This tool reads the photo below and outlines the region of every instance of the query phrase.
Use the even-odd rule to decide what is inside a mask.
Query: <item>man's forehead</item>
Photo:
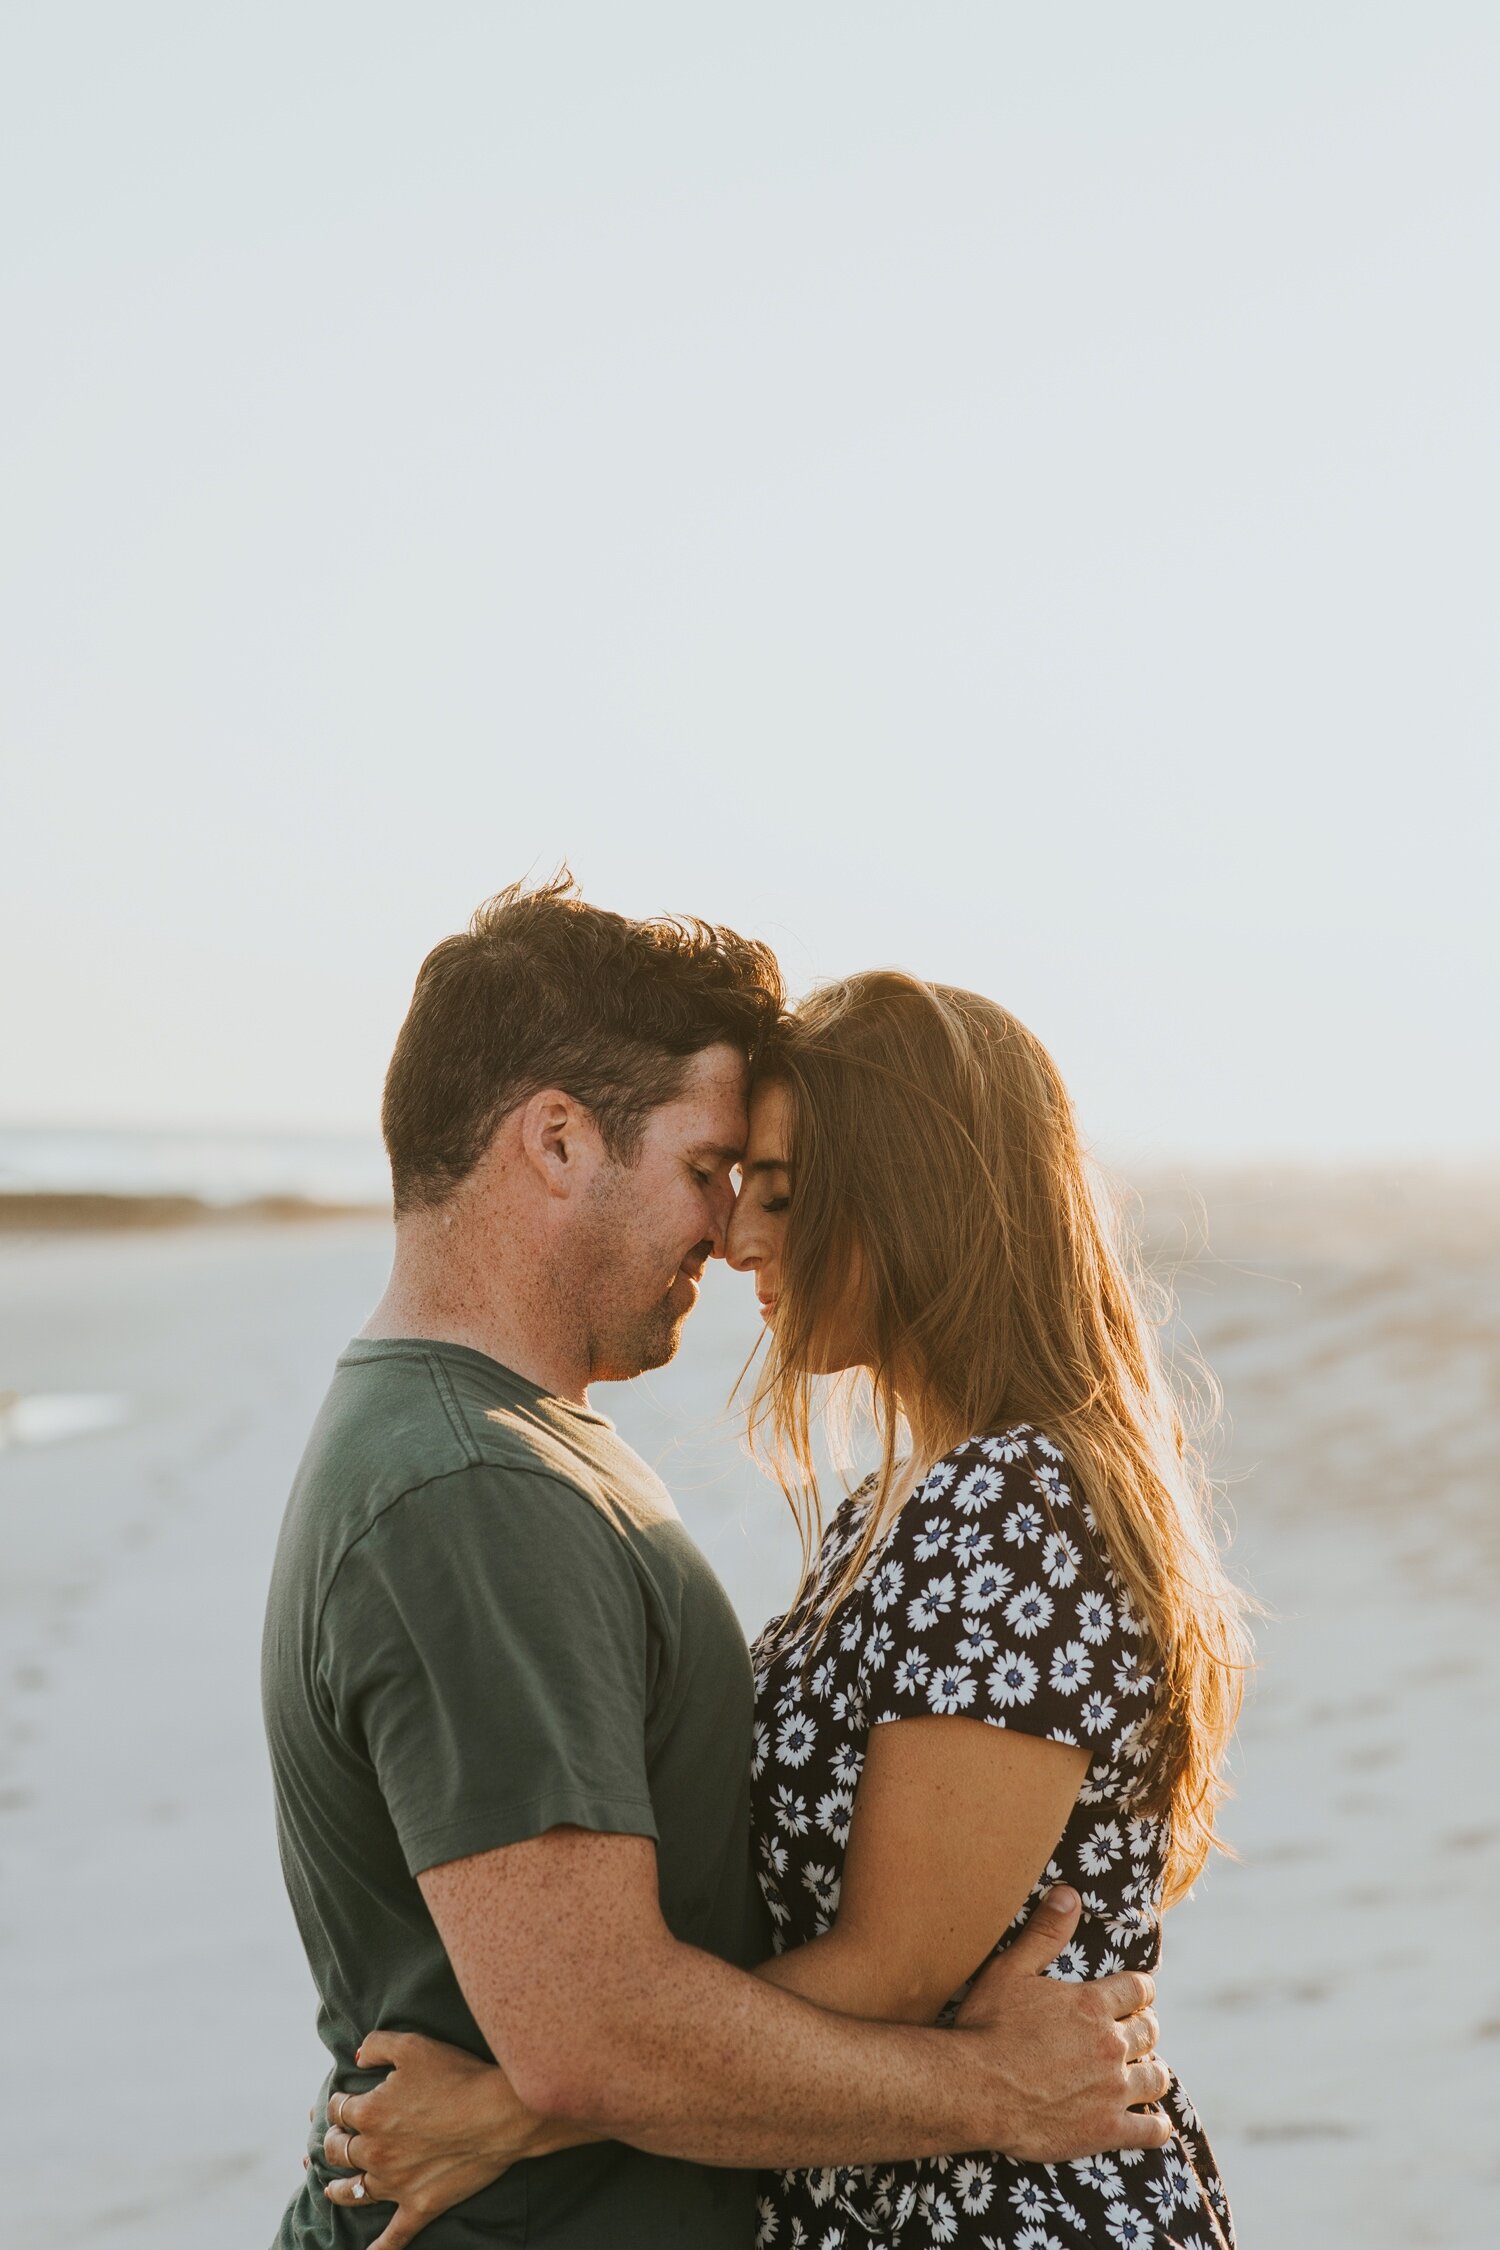
[[[743,1102],[749,1084],[749,1064],[744,1054],[727,1043],[717,1043],[694,1054],[689,1061],[682,1088],[684,1096],[713,1088],[736,1093]]]
[[[744,1058],[726,1045],[694,1055],[679,1095],[656,1114],[674,1137],[724,1162],[736,1162],[742,1154],[748,1129],[747,1098],[749,1068]]]

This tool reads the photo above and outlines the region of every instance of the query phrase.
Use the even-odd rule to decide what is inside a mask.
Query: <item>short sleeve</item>
[[[968,1441],[944,1458],[904,1506],[869,1583],[871,1620],[865,1643],[884,1655],[864,1681],[872,1725],[918,1715],[960,1715],[1082,1746],[1112,1735],[1120,1715],[1114,1656],[1126,1607],[1100,1547],[1086,1505],[1071,1487],[1067,1463],[1057,1446],[1028,1428]],[[1132,1694],[1151,1683],[1131,1681]]]
[[[396,1502],[344,1558],[324,1610],[319,1635],[319,1675],[340,1734],[371,1761],[411,1873],[567,1825],[656,1837],[645,1759],[650,1640],[646,1595],[623,1534],[582,1494],[551,1476],[481,1464],[436,1480]]]

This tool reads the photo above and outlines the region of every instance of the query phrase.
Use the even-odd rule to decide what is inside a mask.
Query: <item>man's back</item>
[[[378,2025],[425,2032],[486,2055],[415,1880],[424,1869],[569,1825],[656,1838],[663,1918],[676,1937],[746,1968],[769,1950],[749,1858],[748,1778],[753,1683],[742,1636],[723,1590],[679,1523],[664,1489],[599,1416],[541,1392],[478,1352],[441,1343],[359,1340],[343,1355],[293,1490],[280,1540],[267,1615],[263,1679],[284,1873],[320,1996],[320,2032],[334,2059],[330,2085],[355,2090],[373,2082],[352,2063],[359,2038]],[[525,2163],[428,2230],[432,2250],[485,2243],[742,2246],[751,2238],[751,2201],[745,2177],[645,2155],[612,2142]],[[332,2244],[335,2215],[322,2198],[321,2109],[307,2184],[284,2218],[281,2245]]]

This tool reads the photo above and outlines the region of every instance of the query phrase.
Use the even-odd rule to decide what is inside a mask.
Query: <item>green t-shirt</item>
[[[357,2042],[374,2027],[421,2031],[488,2056],[415,1880],[423,1869],[570,1825],[655,1839],[663,1916],[676,1937],[745,1968],[770,1951],[751,1863],[748,1795],[753,1686],[748,1651],[726,1594],[683,1527],[663,1486],[601,1416],[543,1393],[479,1352],[438,1342],[357,1340],[343,1355],[303,1459],[281,1531],[265,1626],[263,1685],[284,1873],[321,2002],[318,2027],[334,2063],[325,2089],[363,2090],[379,2079],[353,2067]],[[658,2157],[610,2142],[524,2162],[425,2230],[424,2250],[532,2243],[591,2250],[748,2250],[754,2227],[750,2176]],[[281,2250],[371,2241],[391,2213],[339,2213],[323,2198],[322,2103],[309,2141],[314,2164],[281,2223]]]

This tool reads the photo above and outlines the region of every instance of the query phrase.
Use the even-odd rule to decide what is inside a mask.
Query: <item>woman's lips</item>
[[[759,1297],[759,1304],[762,1317],[768,1317],[774,1310],[778,1300],[774,1297]]]

